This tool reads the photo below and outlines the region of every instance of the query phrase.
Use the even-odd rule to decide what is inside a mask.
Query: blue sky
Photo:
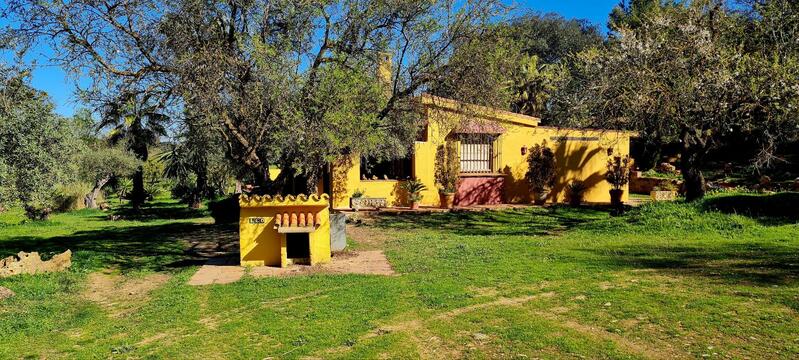
[[[46,91],[51,97],[56,105],[56,111],[65,116],[71,116],[80,106],[73,94],[75,88],[73,80],[69,79],[61,69],[48,63],[46,58],[50,50],[45,48],[40,48],[34,50],[27,59],[35,59],[38,65],[32,74],[32,83],[34,87]],[[620,1],[616,0],[516,0],[509,3],[514,5],[517,12],[537,11],[543,13],[555,12],[567,18],[578,18],[587,19],[593,23],[598,24],[602,30],[606,30],[607,17],[611,10]],[[3,59],[9,59],[5,55]]]

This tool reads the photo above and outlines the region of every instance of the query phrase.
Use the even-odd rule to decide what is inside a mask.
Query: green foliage
[[[354,198],[360,198],[364,196],[365,194],[364,190],[358,189],[356,189],[353,193],[351,197]]]
[[[99,145],[91,148],[78,155],[79,168],[80,174],[83,180],[96,184],[104,181],[107,182],[110,178],[117,177],[127,177],[132,175],[141,164],[131,153],[119,147],[111,147],[98,144]]]
[[[583,198],[584,192],[588,189],[584,182],[577,180],[571,182],[566,186],[567,196],[570,202],[573,204],[579,205],[579,204]]]
[[[93,189],[93,185],[85,182],[72,182],[74,183],[58,184],[54,190],[54,210],[62,212],[84,209],[86,207],[85,200],[86,195],[90,193]]]
[[[180,133],[174,137],[175,143],[167,145],[166,149],[156,156],[156,160],[164,164],[163,175],[175,181],[172,190],[173,195],[184,202],[196,206],[202,199],[211,199],[225,194],[237,167],[230,164],[224,153],[222,146],[223,141],[217,132],[190,124]]]
[[[441,145],[437,148],[435,164],[435,178],[441,192],[447,194],[455,193],[460,179],[460,160],[458,153],[457,143],[450,141],[443,145]]]
[[[724,142],[736,137],[751,139],[758,149],[755,164],[764,166],[774,161],[773,152],[781,144],[797,136],[799,114],[799,89],[794,85],[799,72],[799,53],[782,53],[768,43],[748,44],[753,34],[776,23],[757,16],[742,18],[718,1],[698,1],[676,6],[666,6],[639,18],[635,26],[621,26],[606,48],[581,52],[575,59],[569,80],[553,96],[552,115],[560,125],[617,129],[638,130],[644,142],[659,147],[672,143],[680,144],[681,168],[686,187],[686,197],[693,200],[704,195],[705,181],[701,170],[708,153]]]
[[[401,183],[401,188],[408,193],[408,197],[411,202],[419,202],[422,198],[422,192],[427,190],[426,185],[420,180],[414,178],[405,181]]]
[[[634,29],[642,26],[649,20],[672,9],[682,5],[681,0],[622,0],[611,12],[609,18],[609,26],[610,30],[618,32],[622,29]]]
[[[124,92],[104,103],[98,128],[109,129],[108,140],[113,145],[122,144],[140,160],[146,162],[133,173],[133,187],[129,195],[132,204],[136,207],[140,206],[144,201],[163,190],[157,185],[162,175],[162,170],[154,177],[153,167],[161,165],[148,162],[150,148],[159,142],[160,137],[166,135],[166,127],[170,119],[162,111],[159,104],[147,94],[142,95],[134,92]]]
[[[128,178],[119,178],[116,187],[118,199],[127,199],[129,195],[133,188],[133,184],[132,179]]]
[[[551,188],[554,184],[556,173],[555,154],[545,143],[535,145],[530,148],[527,158],[528,169],[525,175],[525,178],[531,189],[537,192]]]
[[[506,81],[508,90],[514,95],[515,99],[511,106],[512,111],[526,115],[542,117],[546,110],[551,94],[556,90],[557,86],[566,75],[566,70],[564,66],[560,64],[539,64],[539,58],[534,55],[531,56],[523,55],[519,60],[518,68],[509,76],[510,80]]]
[[[25,208],[31,218],[45,219],[53,208],[54,186],[68,179],[72,169],[68,161],[76,150],[69,122],[54,113],[52,104],[47,95],[30,87],[26,73],[15,73],[9,69],[0,67],[0,159],[2,174],[0,178],[0,196],[0,204],[9,205],[17,202]]]
[[[524,55],[531,57],[536,57],[544,64],[562,63],[574,54],[589,48],[602,46],[604,39],[601,30],[595,25],[584,19],[567,19],[556,13],[541,14],[532,13],[512,19],[507,25],[503,23],[499,24],[508,29],[510,39],[520,47]]]

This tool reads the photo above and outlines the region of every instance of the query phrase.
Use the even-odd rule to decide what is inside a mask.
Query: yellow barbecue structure
[[[296,196],[249,196],[241,194],[239,198],[240,212],[240,265],[245,266],[275,266],[286,267],[292,264],[302,264],[313,265],[329,262],[331,258],[329,209],[330,199],[327,194],[300,195]]]

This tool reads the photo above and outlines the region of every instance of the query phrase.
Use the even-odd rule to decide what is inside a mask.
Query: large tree
[[[452,70],[434,88],[435,94],[468,102],[502,107],[523,114],[547,118],[549,98],[563,75],[570,56],[585,49],[602,46],[604,38],[598,28],[586,20],[566,19],[557,14],[528,13],[505,22],[494,23],[482,30],[478,36],[456,44],[456,49],[451,59]],[[463,82],[462,78],[476,78],[482,80],[473,84]],[[478,89],[471,89],[469,85],[475,85]]]
[[[27,72],[22,72],[0,65],[0,205],[19,204],[23,206],[28,217],[34,219],[46,219],[52,210],[55,185],[65,180],[71,173],[68,163],[75,151],[73,134],[66,119],[55,114],[53,104],[45,93],[35,90],[30,86]]]
[[[141,163],[148,160],[150,156],[150,147],[156,145],[162,136],[167,136],[166,126],[169,120],[168,116],[163,113],[164,109],[156,104],[152,104],[148,93],[140,97],[126,93],[105,104],[101,109],[102,117],[97,128],[108,130],[107,139],[111,146],[116,146],[122,144],[128,151],[132,152]],[[131,204],[134,208],[140,207],[147,197],[144,181],[144,170],[143,165],[139,164],[133,173],[132,181],[133,187],[129,195]]]
[[[584,52],[577,59],[575,69],[569,81],[555,97],[557,119],[561,124],[635,130],[661,144],[676,142],[680,144],[681,166],[686,188],[686,197],[690,200],[702,197],[705,191],[705,181],[701,170],[707,153],[717,147],[727,135],[737,132],[758,133],[765,137],[761,142],[763,155],[773,152],[775,143],[795,132],[799,95],[795,80],[799,74],[795,58],[778,60],[768,51],[744,51],[746,19],[733,15],[720,3],[712,1],[698,1],[687,5],[675,7],[642,20],[635,28],[620,27],[616,37],[606,49]]]
[[[87,208],[98,208],[97,199],[104,186],[115,177],[129,176],[141,168],[138,160],[127,151],[118,147],[111,147],[101,142],[97,142],[88,146],[87,150],[78,155],[78,162],[80,165],[80,174],[83,179],[90,182],[92,186],[91,191],[84,196],[84,203]]]
[[[49,41],[61,65],[96,76],[97,85],[86,90],[84,98],[104,104],[124,93],[129,98],[150,100],[145,106],[158,105],[180,115],[185,107],[202,116],[181,119],[196,127],[217,131],[224,139],[230,160],[247,166],[262,191],[287,191],[289,184],[303,183],[294,191],[311,191],[325,163],[345,154],[368,153],[382,157],[405,155],[418,127],[420,119],[411,100],[448,70],[447,62],[454,44],[475,35],[481,24],[489,21],[502,10],[499,1],[412,0],[394,1],[338,0],[211,1],[189,0],[80,0],[53,3],[30,0],[11,0],[7,9],[13,17],[12,34],[25,43],[41,39]],[[269,166],[278,165],[283,172],[275,183],[268,179]],[[383,83],[374,76],[379,72],[388,75]]]

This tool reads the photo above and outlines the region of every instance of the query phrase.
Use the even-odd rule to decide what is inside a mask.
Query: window
[[[378,161],[374,158],[370,157],[361,157],[361,163],[360,172],[362,180],[399,180],[408,178],[412,176],[412,164],[410,156],[401,159],[382,161]]]
[[[460,162],[461,168],[461,172],[466,173],[489,173],[495,170],[493,164],[495,156],[494,147],[494,136],[486,134],[466,134],[461,137]]]

